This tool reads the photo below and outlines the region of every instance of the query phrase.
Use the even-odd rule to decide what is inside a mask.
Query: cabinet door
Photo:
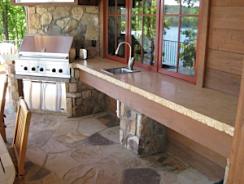
[[[42,86],[41,82],[33,81],[24,80],[23,82],[24,86],[24,92],[25,100],[30,109],[37,110],[39,110],[41,108],[42,100],[41,101],[42,95]]]
[[[25,80],[23,81],[24,89],[23,87],[24,92],[24,96],[27,103],[30,109],[40,111],[66,112],[66,90],[65,83],[55,82],[34,81]]]
[[[43,110],[52,111],[57,111],[58,102],[57,95],[57,87],[56,83],[52,83],[47,82],[43,83],[44,94],[43,105]]]

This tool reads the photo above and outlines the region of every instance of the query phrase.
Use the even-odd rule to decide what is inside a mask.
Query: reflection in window
[[[113,0],[109,0],[108,3],[109,7],[108,18],[108,40],[107,38],[108,46],[108,54],[114,56],[115,56],[115,51],[117,47],[120,42],[125,41],[126,25],[126,16],[125,12],[126,12],[125,4],[125,0],[119,0],[115,1]],[[125,46],[123,45],[119,51],[118,56],[121,57],[125,57]]]
[[[180,10],[180,2],[175,0],[165,0],[164,3],[164,10],[165,14],[179,14]]]
[[[163,55],[163,65],[162,63],[163,68],[167,69],[167,70],[176,72],[177,70],[177,66],[178,48],[178,43],[179,39],[178,35],[179,27],[179,20],[178,16],[165,16],[164,21],[164,31],[163,50],[164,48]]]
[[[196,45],[198,24],[199,0],[165,0],[165,4],[164,9],[165,9],[164,16],[164,24],[163,39],[162,68],[166,69],[166,70],[179,73],[190,76],[195,76]]]
[[[149,65],[153,65],[155,62],[155,48],[156,26],[156,19],[157,1],[155,0],[134,0],[132,3],[132,10],[131,31],[131,39],[133,51],[133,56],[137,62]]]

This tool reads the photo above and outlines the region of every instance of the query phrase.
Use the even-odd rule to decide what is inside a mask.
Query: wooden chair
[[[6,138],[6,132],[5,128],[6,128],[4,121],[5,116],[4,113],[5,106],[6,100],[6,94],[8,82],[8,78],[7,74],[4,78],[4,80],[3,84],[0,85],[0,132],[2,136],[4,141],[6,142],[7,141]]]
[[[16,157],[14,159],[14,160],[16,167],[18,176],[23,176],[25,172],[24,168],[25,162],[25,158],[28,140],[28,135],[31,117],[31,113],[26,103],[23,98],[20,98],[19,102],[18,107],[16,118],[16,123],[15,132],[12,145],[12,156]]]

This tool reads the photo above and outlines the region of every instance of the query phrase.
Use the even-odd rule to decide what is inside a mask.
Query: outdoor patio
[[[118,121],[112,116],[105,113],[96,114],[96,115],[79,118],[71,118],[58,114],[49,114],[33,113],[29,135],[29,141],[27,153],[26,170],[26,174],[24,178],[17,179],[15,183],[36,184],[66,184],[70,183],[75,184],[91,184],[89,183],[113,184],[117,183],[130,184],[209,184],[215,183],[205,176],[169,152],[148,157],[141,158],[130,151],[123,148],[119,142],[119,130]],[[14,129],[15,113],[8,102],[6,110],[6,117],[8,142],[11,143]]]

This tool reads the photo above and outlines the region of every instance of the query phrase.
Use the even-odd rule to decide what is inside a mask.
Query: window
[[[131,33],[130,41],[132,44],[133,49],[133,54],[132,54],[135,59],[136,63],[142,66],[155,66],[156,60],[156,41],[155,43],[156,37],[156,31],[157,9],[157,0],[150,0],[146,1],[138,0],[134,0],[133,2],[132,0],[131,17],[131,28],[130,35]]]
[[[127,13],[126,8],[126,0],[108,0],[108,4],[107,18],[104,20],[107,20],[107,32],[106,30],[107,36],[107,52],[109,56],[113,59],[116,58],[115,53],[115,51],[119,43],[126,40],[127,29],[126,18],[127,18],[126,13]],[[118,54],[118,56],[117,60],[124,61],[126,56],[125,53],[125,46],[122,46]]]
[[[136,65],[151,70],[156,71],[194,82],[196,73],[196,60],[197,40],[200,5],[200,0],[131,0],[107,0],[106,8],[108,7],[106,14],[105,20],[107,20],[106,29],[106,56],[109,58],[124,62],[127,61],[129,49],[126,47],[121,48],[118,56],[113,55],[119,42],[124,41],[130,42],[132,46],[132,54],[135,59]]]

